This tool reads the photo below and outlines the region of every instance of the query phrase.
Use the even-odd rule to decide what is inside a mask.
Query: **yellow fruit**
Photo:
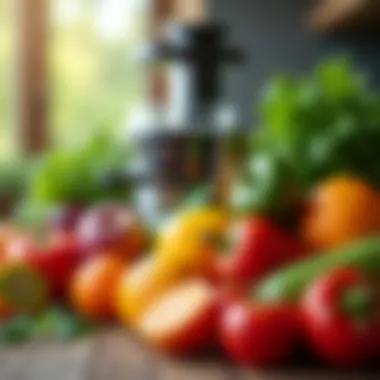
[[[200,275],[209,273],[212,267],[227,225],[227,216],[222,210],[209,208],[205,209],[190,211],[179,215],[163,228],[159,238],[156,253],[158,260],[171,264],[191,273]]]
[[[316,249],[327,249],[347,243],[359,237],[375,233],[378,227],[378,204],[376,191],[370,186],[358,179],[346,176],[332,178],[320,184],[316,189],[312,198],[308,214],[303,222],[302,229],[302,233],[305,241],[309,247]]]
[[[116,307],[118,315],[122,322],[127,325],[135,322],[152,302],[164,292],[168,290],[185,276],[177,269],[158,261],[153,257],[145,257],[125,272],[120,281],[116,293]]]

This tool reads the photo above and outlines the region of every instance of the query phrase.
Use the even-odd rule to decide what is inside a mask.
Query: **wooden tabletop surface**
[[[20,346],[4,347],[0,349],[0,380],[167,380],[313,380],[380,380],[380,371],[373,371],[366,373],[335,373],[329,370],[293,369],[261,372],[245,369],[239,369],[215,359],[194,360],[190,361],[177,360],[160,356],[146,349],[143,345],[123,331],[113,330],[97,334],[74,343],[32,343]]]

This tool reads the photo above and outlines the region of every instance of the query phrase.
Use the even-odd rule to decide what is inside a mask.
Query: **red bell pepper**
[[[373,288],[364,274],[356,268],[339,268],[320,277],[307,289],[302,302],[302,312],[305,323],[305,331],[311,347],[318,355],[332,365],[343,366],[354,366],[362,364],[373,357],[378,319],[376,300]]]
[[[285,305],[264,305],[252,304],[242,301],[236,300],[230,302],[222,312],[219,326],[219,340],[227,355],[236,362],[245,365],[249,365],[257,367],[269,367],[283,364],[292,354],[299,341],[301,331],[298,312],[294,307]]]
[[[230,280],[240,282],[252,282],[284,264],[299,258],[302,254],[302,250],[298,241],[292,236],[269,220],[264,218],[256,217],[251,217],[236,226],[235,234],[231,249],[231,254],[223,258],[222,266],[220,266],[224,280]]]

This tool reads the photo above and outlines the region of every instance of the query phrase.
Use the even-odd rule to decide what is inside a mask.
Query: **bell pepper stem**
[[[342,310],[349,315],[360,318],[367,318],[372,315],[373,307],[373,299],[371,291],[368,288],[361,286],[350,288],[350,289],[343,293],[341,304]]]

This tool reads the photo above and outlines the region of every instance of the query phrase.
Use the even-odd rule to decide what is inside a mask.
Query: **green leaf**
[[[35,203],[52,205],[58,203],[80,202],[86,204],[90,204],[99,200],[117,197],[129,197],[129,186],[116,190],[107,188],[101,180],[103,176],[109,172],[122,172],[128,160],[129,153],[125,146],[115,138],[102,134],[96,135],[84,142],[74,146],[55,148],[49,152],[37,163],[29,189],[28,199]]]
[[[353,97],[362,92],[365,83],[364,76],[360,74],[355,70],[351,61],[348,57],[337,57],[339,58],[328,59],[317,66],[316,73],[316,78],[327,96],[335,101],[339,101]]]
[[[299,190],[291,169],[279,156],[270,151],[256,153],[247,164],[244,173],[234,186],[231,195],[231,205],[234,210],[242,213],[261,213],[276,219],[281,219],[291,211],[298,200]]]
[[[274,77],[266,88],[260,107],[261,113],[260,127],[251,149],[254,156],[258,150],[269,153],[274,151],[292,170],[298,183],[307,189],[326,176],[342,171],[353,173],[380,188],[380,170],[378,148],[380,141],[380,93],[370,88],[365,76],[358,70],[347,57],[336,57],[322,61],[311,74],[298,78],[287,76]]]
[[[279,76],[270,81],[265,90],[261,107],[261,114],[263,123],[268,130],[271,136],[275,136],[277,138],[284,138],[288,137],[287,129],[291,127],[296,107],[297,92],[297,88],[292,78],[285,76]]]
[[[95,326],[88,320],[72,312],[63,306],[59,305],[60,306],[54,306],[39,316],[36,321],[33,331],[33,337],[45,337],[61,339],[66,339],[79,337],[91,331]]]
[[[32,335],[33,327],[34,322],[32,317],[26,316],[17,316],[9,319],[1,323],[0,328],[0,342],[11,343],[17,343],[26,341],[30,339]]]
[[[206,185],[200,185],[189,191],[188,195],[185,199],[181,207],[186,209],[193,208],[201,208],[214,203],[214,190],[212,184]]]

